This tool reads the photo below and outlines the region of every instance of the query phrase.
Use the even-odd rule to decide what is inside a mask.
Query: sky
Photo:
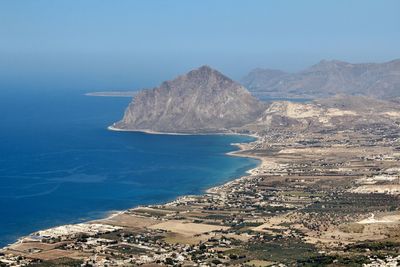
[[[90,91],[107,90],[133,90],[156,86],[163,81],[205,64],[215,68],[238,81],[253,68],[258,67],[297,71],[316,63],[322,59],[335,59],[353,62],[382,62],[400,58],[400,0],[241,0],[120,0],[116,1],[90,0],[19,0],[0,0],[0,89],[11,88],[82,89]]]

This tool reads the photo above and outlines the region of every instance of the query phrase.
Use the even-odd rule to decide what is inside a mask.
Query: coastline
[[[175,132],[162,132],[146,129],[124,129],[116,127],[113,125],[107,127],[107,129],[111,131],[122,132],[136,132],[149,134],[160,135],[230,135],[247,136],[255,138],[258,140],[261,137],[256,134],[245,134],[234,132],[209,132],[205,133],[197,132],[199,133],[193,132],[183,133],[182,131],[181,133]]]
[[[108,126],[107,129],[111,131],[122,132],[139,132],[148,134],[165,135],[192,135],[190,134],[181,133],[165,132],[160,132],[149,130],[139,130],[123,129],[115,127],[112,125],[113,126]]]
[[[110,126],[106,128],[111,131],[132,132],[141,132],[147,134],[172,135],[234,135],[247,136],[252,137],[257,139],[248,143],[231,143],[231,145],[238,148],[238,150],[231,151],[224,154],[230,156],[250,158],[260,160],[256,167],[253,168],[246,171],[247,175],[243,175],[239,177],[234,178],[221,184],[214,186],[204,190],[199,196],[207,194],[211,194],[232,184],[255,175],[257,169],[264,165],[264,160],[260,157],[253,155],[242,153],[247,150],[246,145],[256,141],[260,138],[258,135],[243,134],[235,133],[194,133],[190,134],[180,133],[173,133],[159,132],[148,130],[128,130],[112,127],[114,126]],[[114,218],[115,217],[127,213],[131,209],[142,207],[149,207],[153,205],[160,205],[158,204],[149,204],[145,205],[138,205],[125,210],[110,210],[104,214],[109,214],[102,218],[89,220],[84,222],[68,224],[64,224],[48,228],[38,230],[29,234],[25,236],[22,236],[12,243],[8,244],[4,247],[0,247],[0,251],[8,248],[16,244],[20,244],[24,242],[24,240],[31,240],[31,237],[39,232],[54,229],[60,227],[64,227],[73,225],[90,224],[98,224]],[[168,205],[173,203],[180,199],[182,199],[192,196],[190,195],[181,195],[183,196],[178,196],[172,200],[163,203],[163,205]]]
[[[135,91],[102,91],[98,92],[88,92],[84,94],[85,96],[98,97],[127,97],[131,98],[135,96],[138,93]]]

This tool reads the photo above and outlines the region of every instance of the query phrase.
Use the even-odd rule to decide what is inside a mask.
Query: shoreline
[[[122,132],[134,132],[150,134],[159,135],[192,135],[190,136],[199,135],[232,135],[247,136],[255,138],[258,140],[261,137],[256,134],[246,134],[234,132],[214,132],[204,133],[198,132],[200,133],[192,132],[194,133],[187,132],[189,133],[169,132],[163,132],[155,131],[147,129],[124,129],[116,127],[115,128],[114,124],[107,127],[107,129],[111,131]]]
[[[95,92],[90,92],[84,93],[85,96],[96,97],[119,97],[132,98],[138,93],[135,91],[101,91],[97,92],[97,91]]]
[[[257,141],[260,137],[256,135],[233,133],[221,133],[191,134],[169,133],[151,131],[143,130],[126,130],[110,126],[106,128],[111,131],[132,132],[141,132],[147,134],[172,135],[234,135],[247,136],[252,137],[257,139],[246,143],[231,143],[230,145],[238,148],[238,150],[227,152],[223,154],[230,156],[249,158],[260,160],[256,167],[249,169],[245,173],[249,175],[244,175],[237,177],[218,185],[216,185],[206,189],[199,195],[212,194],[217,190],[225,187],[233,183],[249,177],[255,175],[254,171],[261,167],[264,162],[263,158],[258,156],[242,153],[247,150],[244,148],[244,144],[248,144]],[[109,220],[119,215],[123,214],[127,212],[131,209],[142,207],[148,207],[154,205],[160,205],[158,204],[148,204],[146,205],[139,205],[123,210],[115,210],[105,211],[104,214],[109,214],[101,218],[89,220],[77,223],[63,224],[48,228],[38,230],[29,234],[25,236],[22,236],[15,241],[2,247],[0,247],[0,251],[9,247],[16,244],[21,244],[26,239],[41,231],[45,231],[59,227],[70,225],[85,224],[101,223],[104,221]],[[176,201],[182,198],[189,197],[192,195],[183,195],[175,197],[173,200],[163,202],[163,205],[167,205]]]
[[[115,127],[112,125],[113,126],[108,126],[107,129],[111,131],[122,132],[134,132],[150,134],[159,135],[193,135],[191,134],[180,133],[166,132],[160,132],[149,130],[137,130],[123,129]]]

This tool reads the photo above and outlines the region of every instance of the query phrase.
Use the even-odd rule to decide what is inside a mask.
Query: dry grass
[[[29,250],[40,250],[45,251],[53,249],[60,244],[49,244],[38,242],[29,242],[25,243],[17,243],[10,246],[10,249],[15,251],[24,252],[29,252]]]
[[[275,264],[275,263],[271,261],[257,260],[252,260],[250,261],[244,264],[246,265],[244,266],[264,267],[271,266]]]
[[[143,228],[159,223],[159,221],[146,217],[141,217],[133,215],[127,214],[120,214],[113,217],[109,218],[108,218],[98,221],[100,223],[107,224],[115,226],[118,226],[132,228]]]
[[[218,230],[224,230],[228,229],[228,227],[213,225],[196,223],[186,222],[188,221],[169,220],[171,221],[166,221],[161,223],[149,226],[148,228],[153,229],[160,229],[188,236],[192,236]]]
[[[29,255],[30,258],[39,259],[45,261],[49,260],[53,260],[62,258],[81,259],[82,259],[88,256],[88,254],[82,253],[78,251],[70,251],[58,249],[54,249],[52,250],[38,253],[32,254]]]

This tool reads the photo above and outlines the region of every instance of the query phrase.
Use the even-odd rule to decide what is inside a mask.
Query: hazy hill
[[[353,64],[341,61],[334,60],[330,61],[323,60],[307,69],[296,73],[286,73],[278,70],[262,69],[256,69],[252,71],[242,80],[242,84],[248,88],[254,95],[261,97],[289,97],[312,98],[329,97],[337,94],[360,95],[372,96],[378,98],[387,99],[395,97],[400,97],[400,60],[395,60],[379,64],[377,63],[371,63]]]
[[[219,132],[225,129],[233,127],[241,126],[254,120],[264,111],[265,105],[260,102],[255,98],[241,85],[237,83],[215,70],[207,66],[203,66],[184,75],[180,76],[173,80],[164,82],[159,87],[149,90],[145,90],[137,94],[132,102],[128,107],[122,120],[113,126],[121,129],[142,130],[148,130],[162,132]]]

